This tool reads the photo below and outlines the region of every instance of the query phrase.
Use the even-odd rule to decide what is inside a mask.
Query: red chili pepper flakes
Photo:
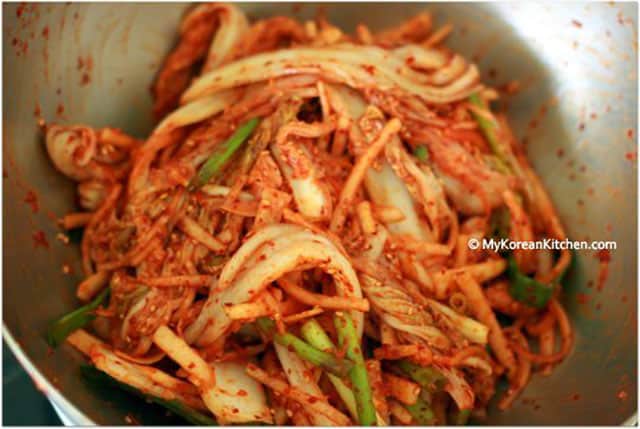
[[[599,262],[610,262],[611,258],[611,252],[607,249],[602,249],[597,252],[595,257],[601,261]]]
[[[29,190],[25,196],[24,200],[23,200],[25,204],[29,205],[31,207],[32,213],[37,213],[39,210],[38,198],[36,192]]]
[[[583,293],[578,293],[576,296],[576,298],[579,304],[586,304],[590,301],[590,297],[587,294]]]
[[[41,230],[37,230],[39,231],[34,232],[32,236],[33,244],[34,248],[42,247],[46,249],[50,248],[49,247],[49,244],[44,232]]]
[[[634,136],[634,130],[630,128],[628,130],[627,128],[626,134],[628,139],[632,140]]]
[[[363,65],[361,66],[368,74],[373,75],[374,75],[376,70],[375,66],[371,65]]]

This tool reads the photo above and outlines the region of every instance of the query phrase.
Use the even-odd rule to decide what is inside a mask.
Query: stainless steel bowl
[[[572,239],[616,240],[618,247],[612,254],[609,278],[601,291],[595,289],[599,263],[592,252],[578,252],[577,263],[572,267],[563,298],[578,332],[574,353],[547,378],[537,375],[510,411],[490,413],[490,424],[620,424],[635,414],[637,399],[637,160],[637,4],[573,3],[449,3],[445,4],[347,3],[322,5],[331,20],[349,30],[362,21],[377,29],[429,8],[439,23],[452,22],[457,26],[450,45],[478,62],[488,83],[500,86],[515,78],[523,84],[520,92],[507,100],[511,120],[518,136],[526,139],[528,152],[553,198]],[[48,161],[36,122],[37,110],[46,120],[117,126],[142,138],[151,128],[149,87],[162,60],[175,41],[176,28],[185,4],[68,4],[53,3],[25,4],[4,4],[3,228],[4,336],[41,388],[77,423],[121,424],[130,412],[142,422],[161,421],[163,417],[122,395],[104,393],[81,381],[78,366],[84,360],[66,345],[51,354],[42,336],[49,321],[78,305],[73,294],[81,273],[78,248],[58,241],[54,218],[74,208],[73,185],[55,171]],[[281,14],[313,17],[317,4],[246,3],[241,6],[253,17]],[[24,202],[30,190],[38,197],[38,208]],[[37,244],[40,231],[46,237],[48,248]],[[73,269],[73,274],[62,274],[64,263]]]

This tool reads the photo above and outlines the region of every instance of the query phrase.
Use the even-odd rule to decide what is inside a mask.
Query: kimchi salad
[[[521,249],[505,252],[469,248],[470,240],[507,238],[514,241],[567,238],[549,197],[502,114],[491,111],[490,104],[502,95],[481,82],[478,68],[443,44],[453,27],[434,28],[430,14],[422,13],[396,26],[375,32],[363,24],[346,34],[321,15],[307,22],[280,15],[251,21],[237,5],[215,3],[192,6],[181,22],[177,44],[165,59],[153,85],[155,129],[143,140],[115,128],[46,123],[46,148],[56,169],[76,182],[80,210],[61,218],[65,230],[82,229],[81,249],[84,278],[75,292],[84,305],[50,325],[48,340],[54,347],[66,341],[89,358],[87,370],[161,405],[194,424],[361,425],[450,425],[483,420],[491,401],[499,409],[509,408],[535,373],[546,375],[571,352],[573,336],[570,322],[559,300],[561,279],[571,260],[571,252]],[[496,389],[499,381],[506,380],[507,389]]]

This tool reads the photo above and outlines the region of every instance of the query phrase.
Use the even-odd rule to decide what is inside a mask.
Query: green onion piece
[[[350,315],[345,312],[336,312],[334,319],[334,323],[336,327],[340,347],[346,347],[346,354],[347,358],[353,361],[354,365],[349,372],[349,376],[351,381],[356,402],[360,426],[371,426],[376,425],[377,421],[376,411],[374,406],[372,392],[368,375],[359,339],[354,325]]]
[[[119,388],[147,400],[157,404],[167,409],[176,415],[182,418],[190,424],[202,426],[216,426],[217,422],[212,418],[195,410],[178,400],[168,400],[151,395],[146,394],[135,388],[119,381],[102,371],[91,365],[82,365],[81,370],[82,374],[87,380],[100,386],[107,386]]]
[[[553,287],[541,283],[534,279],[527,276],[520,271],[513,256],[509,254],[508,259],[507,275],[509,279],[509,293],[514,299],[527,305],[536,308],[542,308],[546,306],[553,294]]]
[[[447,380],[442,373],[436,369],[431,367],[423,367],[415,364],[407,360],[403,359],[394,363],[393,369],[401,374],[409,377],[424,389],[430,392],[434,392],[442,390],[446,384]]]
[[[472,114],[479,125],[484,135],[488,142],[491,149],[496,156],[496,167],[503,172],[511,172],[505,155],[503,152],[496,134],[496,124],[492,121],[472,111]],[[487,110],[489,108],[486,106],[478,93],[474,93],[469,96],[469,102],[476,107]]]
[[[335,350],[335,346],[320,324],[314,319],[310,319],[301,327],[300,332],[304,339],[313,346],[321,350],[327,351],[331,351]]]
[[[329,337],[320,325],[315,319],[311,319],[301,326],[300,332],[303,338],[314,347],[324,351],[331,351],[335,350],[335,346]],[[330,381],[333,385],[354,420],[358,421],[358,412],[355,397],[352,390],[338,377],[332,374],[327,374]]]
[[[429,154],[427,148],[424,146],[420,145],[415,148],[413,152],[414,156],[420,161],[423,162],[427,162],[429,158]]]
[[[338,360],[336,356],[330,353],[317,349],[298,337],[290,333],[281,334],[276,332],[275,323],[266,317],[262,317],[256,321],[259,329],[266,335],[272,335],[275,342],[292,350],[301,358],[319,367],[332,374],[339,376],[345,376],[348,372],[352,363],[347,360]]]
[[[108,298],[111,289],[107,287],[89,303],[65,315],[50,325],[47,334],[47,341],[51,347],[56,347],[65,341],[67,336],[74,331],[83,327],[93,320],[96,316],[92,313]]]
[[[469,409],[462,410],[457,410],[449,414],[449,422],[451,425],[460,426],[466,425],[468,420],[470,416],[471,410]]]
[[[436,421],[434,412],[428,403],[420,396],[415,403],[411,405],[405,405],[405,407],[409,412],[412,416],[416,424],[422,426],[430,426],[434,425]]]
[[[79,228],[74,228],[66,231],[65,233],[69,239],[70,243],[75,244],[80,244],[82,241],[82,239],[84,231],[84,227],[77,227]]]
[[[188,188],[191,191],[195,190],[208,182],[211,178],[220,173],[222,168],[231,158],[234,154],[252,133],[259,123],[259,118],[253,118],[238,127],[228,140],[223,143],[218,151],[209,157],[209,158],[201,167],[195,178],[193,179]]]
[[[208,267],[212,268],[217,267],[224,264],[227,260],[227,256],[211,254],[205,258],[205,263]]]
[[[501,207],[494,210],[491,214],[489,224],[490,237],[494,239],[499,239],[508,238],[510,229],[510,213],[506,207]]]

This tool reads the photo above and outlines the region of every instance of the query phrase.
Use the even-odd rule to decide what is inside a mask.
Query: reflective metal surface
[[[573,354],[548,377],[537,376],[510,411],[490,413],[489,424],[620,424],[636,412],[637,393],[637,160],[637,3],[559,3],[323,4],[329,19],[349,30],[362,20],[375,29],[429,8],[435,15],[437,23],[453,22],[457,28],[449,44],[478,63],[488,84],[503,85],[515,78],[521,82],[521,92],[505,101],[517,136],[526,139],[529,155],[551,194],[572,239],[617,240],[618,247],[612,254],[609,277],[602,291],[597,290],[598,262],[593,252],[578,252],[563,298],[576,326],[577,340]],[[3,228],[4,323],[13,338],[6,339],[30,372],[74,421],[121,425],[129,412],[142,422],[162,421],[162,416],[122,397],[97,391],[80,380],[78,366],[84,359],[65,345],[51,354],[42,336],[49,321],[77,305],[73,292],[81,273],[78,248],[56,240],[57,229],[53,218],[73,209],[73,185],[54,171],[47,159],[34,114],[37,109],[46,120],[116,126],[141,137],[151,128],[149,87],[163,57],[175,41],[176,27],[184,4],[82,4],[4,5]],[[252,18],[281,13],[312,17],[316,11],[314,4],[242,4]],[[30,190],[38,196],[38,210],[23,201]],[[62,274],[64,263],[73,269],[73,274]],[[49,247],[42,246],[39,231],[45,235]]]

